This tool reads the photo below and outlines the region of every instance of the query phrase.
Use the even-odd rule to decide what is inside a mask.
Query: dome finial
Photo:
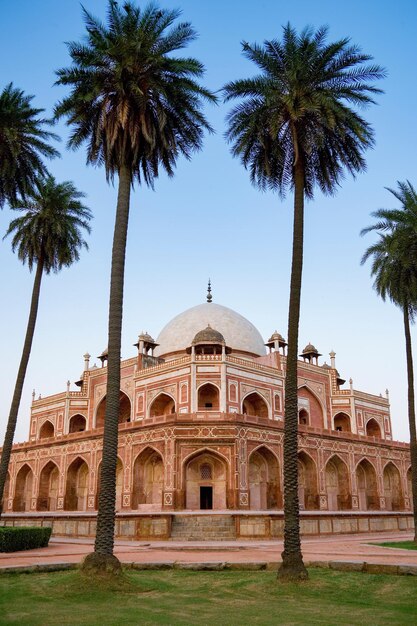
[[[211,288],[211,284],[210,277],[208,281],[207,298],[207,302],[210,303],[212,302]]]

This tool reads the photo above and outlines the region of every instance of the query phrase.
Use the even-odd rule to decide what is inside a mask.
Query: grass
[[[279,584],[275,572],[246,572],[242,571],[220,572],[154,571],[128,571],[121,580],[114,584],[102,583],[84,578],[78,571],[22,574],[17,573],[0,575],[0,625],[43,626],[60,624],[109,626],[162,624],[171,626],[210,625],[275,625],[279,624],[338,625],[364,624],[397,626],[417,623],[417,580],[413,577],[362,574],[312,569],[309,582],[298,584]]]
[[[376,545],[381,545],[379,546],[398,548],[409,550],[417,550],[417,544],[413,541],[401,541],[399,542],[388,542],[373,544]]]

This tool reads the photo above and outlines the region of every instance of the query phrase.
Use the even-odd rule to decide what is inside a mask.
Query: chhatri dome
[[[224,338],[226,345],[234,351],[246,353],[256,356],[264,356],[266,352],[262,336],[252,323],[234,310],[212,302],[211,290],[209,286],[207,302],[188,309],[175,317],[164,327],[157,338],[156,343],[160,345],[155,349],[155,356],[161,357],[186,350],[194,341],[198,333],[207,329],[208,326]]]

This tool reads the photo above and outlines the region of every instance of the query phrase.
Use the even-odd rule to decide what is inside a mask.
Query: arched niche
[[[52,423],[48,420],[46,420],[41,427],[39,433],[39,439],[43,439],[52,438],[54,435],[54,427]]]
[[[123,478],[123,465],[121,460],[118,456],[116,466],[116,493],[115,508],[118,512],[122,507]],[[101,482],[101,478],[102,462],[100,462],[97,472],[96,493],[96,508],[98,508],[99,499]]]
[[[298,415],[298,420],[300,425],[309,425],[309,414],[307,410],[305,409],[300,409]]]
[[[72,415],[69,421],[69,433],[71,433],[82,432],[86,430],[86,419],[83,415],[79,414]]]
[[[173,398],[169,395],[165,393],[159,393],[152,402],[149,408],[149,416],[152,417],[172,414],[175,413],[175,402]]]
[[[119,424],[131,421],[131,403],[128,397],[124,392],[120,391],[119,402],[119,409],[118,422]],[[97,409],[96,416],[96,428],[104,427],[104,421],[106,409],[106,396],[104,396],[99,405]]]
[[[88,480],[89,470],[87,463],[81,457],[77,457],[70,465],[68,468],[67,474],[65,496],[65,510],[74,510],[83,511],[87,509]]]
[[[39,487],[37,503],[37,511],[53,511],[57,509],[57,504],[59,481],[59,470],[57,466],[54,462],[50,461],[43,467],[39,477]]]
[[[269,411],[268,406],[264,398],[260,394],[256,392],[252,392],[246,396],[243,400],[242,405],[242,413],[251,416],[256,416],[267,419],[269,415]]]
[[[301,402],[299,402],[299,410],[304,409],[308,412],[309,418],[308,424],[313,427],[320,428],[324,428],[324,414],[322,404],[316,395],[306,386],[303,386],[298,389],[298,397]]]
[[[325,469],[326,493],[327,491],[328,507],[329,510],[346,510],[351,509],[351,497],[348,466],[342,461],[338,455],[334,455],[327,463]]]
[[[385,506],[386,510],[391,510],[395,511],[404,509],[403,496],[400,473],[397,467],[390,461],[385,467],[383,473],[384,494],[385,500]]]
[[[316,466],[312,458],[302,450],[298,455],[298,491],[300,508],[307,510],[314,510],[319,508],[317,482],[317,473]]]
[[[30,511],[31,507],[31,501],[33,481],[33,472],[29,465],[25,464],[20,469],[16,477],[15,495],[13,502],[13,511]]]
[[[379,501],[377,485],[377,479],[375,470],[373,466],[367,459],[363,459],[358,464],[356,470],[356,474],[359,502],[359,508],[362,510],[379,510],[380,506]]]
[[[334,416],[333,421],[333,427],[335,431],[347,432],[351,432],[351,421],[349,416],[346,413],[340,412]]]
[[[282,499],[280,486],[279,469],[278,461],[274,454],[266,447],[263,446],[253,451],[249,458],[249,467],[250,509],[255,510],[270,510],[282,508]]]
[[[227,503],[228,475],[226,461],[219,455],[209,450],[205,450],[195,455],[191,458],[185,461],[184,470],[185,486],[186,508],[194,510],[227,509]]]
[[[135,509],[153,509],[158,510],[162,508],[162,504],[164,480],[164,464],[161,454],[153,448],[148,447],[144,450],[136,457],[133,468],[132,507]]]
[[[372,418],[367,422],[366,427],[366,435],[378,438],[381,438],[381,430],[379,425],[377,421],[373,418]]]
[[[198,411],[219,410],[219,389],[214,385],[210,383],[204,383],[198,390]]]

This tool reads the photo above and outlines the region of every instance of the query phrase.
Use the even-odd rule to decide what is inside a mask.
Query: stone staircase
[[[233,515],[180,515],[176,514],[173,517],[171,532],[171,539],[181,541],[228,541],[236,539],[235,521]]]

